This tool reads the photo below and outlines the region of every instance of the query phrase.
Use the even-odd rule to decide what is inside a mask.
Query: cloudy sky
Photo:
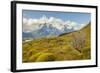
[[[91,14],[87,13],[72,12],[61,12],[47,11],[43,11],[29,10],[23,10],[23,31],[31,31],[38,30],[40,27],[37,25],[35,24],[39,24],[44,23],[45,20],[47,22],[53,24],[53,26],[59,28],[57,29],[61,29],[65,28],[61,25],[59,24],[66,24],[68,29],[69,28],[72,29],[70,28],[75,27],[75,29],[78,29],[82,27],[86,24],[91,20]]]
[[[48,17],[54,17],[62,19],[64,21],[68,20],[76,22],[79,24],[82,24],[87,22],[90,21],[91,15],[89,13],[85,13],[71,12],[58,12],[46,11],[42,11],[28,10],[23,10],[23,18],[25,18],[29,19],[30,18],[37,19],[43,16],[44,15],[46,15]]]

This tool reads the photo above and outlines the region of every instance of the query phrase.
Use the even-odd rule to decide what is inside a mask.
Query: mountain
[[[44,38],[32,40],[31,42],[29,41],[30,42],[26,42],[22,44],[23,46],[23,59],[22,59],[24,63],[29,62],[39,62],[50,61],[48,60],[53,61],[60,61],[73,60],[71,61],[76,60],[87,60],[89,59],[90,61],[91,57],[91,37],[90,39],[91,33],[91,23],[88,24],[83,28],[77,31],[72,32],[68,33],[66,33],[62,35],[55,37]],[[80,42],[82,46],[83,44],[83,47],[82,47],[77,48],[81,50],[79,51],[72,45],[75,44],[73,45],[78,44],[80,47]],[[79,38],[75,39],[75,37],[76,36]],[[52,59],[51,55],[51,53],[53,57],[54,56]],[[84,42],[82,41],[85,40]],[[50,53],[50,58],[49,56]]]
[[[43,27],[35,31],[29,32],[23,32],[22,36],[23,34],[23,40],[25,38],[29,39],[30,38],[36,39],[37,38],[45,37],[54,36],[58,36],[58,35],[68,32],[66,33],[73,32],[75,30],[73,29],[69,29],[65,28],[62,30],[60,30],[55,27],[54,27],[51,25],[47,26],[46,24],[42,26]]]
[[[54,27],[53,28],[50,24],[48,27],[45,23],[45,25],[43,25],[41,29],[34,31],[25,33],[24,31],[23,33],[23,37],[26,38],[33,38],[33,39],[41,37],[46,37],[55,35],[59,35],[59,34],[63,33],[63,32]]]
[[[48,18],[45,16],[44,16],[39,19],[23,19],[23,31],[22,36],[23,34],[23,39],[28,39],[33,38],[34,39],[44,37],[53,36],[57,36],[61,34],[68,33],[79,30],[79,29],[84,27],[84,26],[80,24],[81,25],[76,25],[78,24],[72,21],[64,21],[60,19],[52,17]]]

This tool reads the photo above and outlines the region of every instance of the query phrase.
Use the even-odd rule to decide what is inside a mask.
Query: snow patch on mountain
[[[38,19],[34,19],[30,18],[29,19],[27,18],[23,18],[23,37],[27,37],[27,35],[30,35],[28,37],[33,37],[31,38],[35,37],[34,38],[36,37],[49,36],[52,35],[50,36],[54,35],[58,35],[64,33],[75,31],[82,29],[85,25],[86,27],[86,24],[79,24],[73,21],[68,20],[64,21],[61,19],[53,17],[49,17],[49,18],[44,15],[42,17]]]

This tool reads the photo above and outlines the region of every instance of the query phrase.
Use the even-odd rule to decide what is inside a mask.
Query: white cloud
[[[78,25],[75,27],[74,26],[74,30],[79,30],[85,27],[87,24],[82,24]]]
[[[30,19],[23,18],[23,31],[26,32],[30,32],[35,31],[42,28],[44,25],[44,24],[47,25],[49,28],[49,25],[53,27],[58,29],[59,30],[64,31],[65,28],[70,29],[74,28],[72,29],[77,30],[78,30],[84,27],[85,26],[87,25],[83,24],[79,24],[73,21],[67,20],[68,21],[64,21],[60,19],[52,17],[48,18],[44,15],[42,17],[38,19],[34,19],[30,18]],[[45,24],[45,23],[46,23],[47,24]]]
[[[49,22],[50,22],[54,21],[54,17],[50,17],[48,21]]]
[[[27,24],[27,19],[25,18],[23,18],[23,24]]]
[[[63,24],[64,22],[60,19],[52,17],[49,19],[49,23],[54,27],[62,31],[64,30],[64,25]],[[50,23],[50,21],[51,21],[51,22]]]
[[[77,27],[78,24],[77,23],[73,21],[67,20],[67,22],[66,20],[64,24],[67,29],[75,29],[73,28]]]

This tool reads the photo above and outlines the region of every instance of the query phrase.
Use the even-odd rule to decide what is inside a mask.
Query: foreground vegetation
[[[27,42],[23,42],[22,53],[22,60],[24,63],[29,62],[37,62],[52,61],[57,61],[72,60],[84,60],[89,59],[91,58],[91,54],[90,39],[90,32],[91,34],[90,30],[91,32],[90,26],[90,22],[87,26],[82,29],[78,31],[69,33],[63,34],[57,37],[53,37],[45,38],[37,39]]]

